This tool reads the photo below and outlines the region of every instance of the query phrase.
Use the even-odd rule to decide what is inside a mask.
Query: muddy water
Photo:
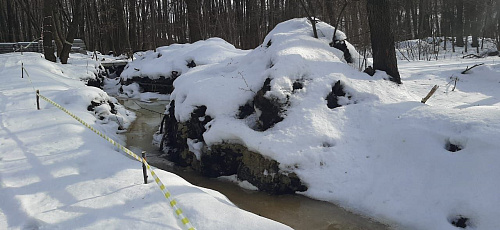
[[[272,196],[262,192],[243,189],[232,183],[203,177],[191,170],[173,166],[173,164],[159,157],[160,153],[157,148],[152,145],[152,134],[157,130],[161,120],[161,114],[151,111],[163,112],[166,102],[161,102],[147,103],[130,100],[121,102],[129,109],[135,111],[137,115],[137,119],[126,134],[127,138],[127,146],[131,149],[135,151],[143,150],[147,152],[147,158],[149,163],[158,168],[175,173],[195,185],[212,189],[221,192],[240,208],[248,211],[285,224],[297,230],[374,230],[391,229],[384,225],[370,220],[364,217],[348,212],[341,208],[329,203],[315,200],[299,195],[286,195]]]

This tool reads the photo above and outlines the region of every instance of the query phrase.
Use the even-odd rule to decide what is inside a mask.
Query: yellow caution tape
[[[184,225],[188,230],[195,230],[195,228],[177,205],[177,201],[172,197],[170,192],[164,185],[145,159],[139,156],[128,149],[107,136],[84,121],[60,105],[42,95],[37,93],[38,96],[53,105],[66,113],[91,130],[106,140],[126,153],[145,165],[150,172],[158,186],[159,186],[165,197],[168,201],[170,205],[173,209],[176,216]]]

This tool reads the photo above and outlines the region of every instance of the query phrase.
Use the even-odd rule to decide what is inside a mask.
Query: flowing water
[[[126,100],[121,102],[129,109],[136,112],[137,119],[131,126],[126,134],[127,138],[127,146],[132,150],[143,150],[147,152],[147,158],[149,163],[157,168],[172,172],[182,177],[186,180],[195,185],[219,191],[227,197],[236,205],[240,208],[248,211],[285,224],[297,230],[374,230],[391,229],[387,226],[382,224],[352,213],[330,203],[315,200],[299,195],[269,195],[263,192],[247,190],[240,187],[230,182],[203,177],[192,170],[173,166],[173,164],[160,157],[161,154],[156,147],[152,145],[152,135],[156,132],[161,121],[161,113],[165,110],[166,101],[150,103],[146,103],[133,100]]]

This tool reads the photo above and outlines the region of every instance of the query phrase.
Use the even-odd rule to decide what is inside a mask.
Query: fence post
[[[36,90],[36,98],[37,110],[40,110],[39,97],[39,90]]]
[[[144,180],[144,184],[147,184],[147,178],[148,178],[145,164],[143,162],[142,164],[143,174]],[[143,151],[142,152],[142,157],[145,161],[146,160],[145,153],[147,152]]]
[[[22,69],[21,67],[22,74],[22,78],[24,78],[24,63],[22,63]]]

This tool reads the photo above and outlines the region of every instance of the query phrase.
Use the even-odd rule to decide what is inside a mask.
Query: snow
[[[187,140],[187,144],[190,152],[194,153],[197,159],[200,160],[202,152],[201,151],[201,150],[203,146],[203,142],[199,142],[196,140],[195,140],[188,138]]]
[[[258,188],[253,185],[249,182],[245,180],[243,181],[239,180],[237,177],[237,175],[233,175],[229,176],[221,176],[217,178],[224,181],[228,181],[236,184],[240,187],[249,190],[258,191]]]
[[[387,75],[379,71],[373,77],[355,70],[356,63],[350,66],[346,64],[340,51],[328,46],[334,28],[319,22],[320,39],[313,39],[310,25],[306,19],[294,19],[278,25],[256,49],[185,71],[174,83],[175,89],[171,96],[175,103],[175,118],[182,122],[188,120],[192,111],[198,106],[206,105],[206,112],[213,120],[208,123],[203,137],[208,146],[222,142],[239,143],[279,162],[282,172],[295,172],[309,188],[303,195],[339,204],[349,209],[403,229],[457,229],[450,223],[460,216],[469,218],[467,229],[499,229],[500,225],[496,218],[500,213],[498,193],[500,170],[494,162],[499,162],[500,110],[499,90],[500,59],[496,57],[481,59],[461,59],[465,51],[457,50],[458,54],[447,54],[435,61],[400,61],[403,86],[387,81]],[[271,90],[266,93],[266,97],[287,104],[284,120],[265,132],[255,131],[253,127],[259,112],[243,120],[237,119],[238,108],[251,100],[267,78],[271,79]],[[325,98],[339,79],[348,96],[340,98],[341,108],[327,109]],[[171,69],[184,68],[185,62],[180,62],[176,68],[148,67],[154,75],[168,74]],[[441,86],[425,105],[419,102],[435,84]],[[464,149],[453,153],[444,148],[451,143],[460,146]],[[473,69],[467,74],[460,74],[466,67],[485,62],[485,65]],[[292,85],[296,81],[301,81],[305,87],[294,91]],[[174,63],[175,57],[163,55],[163,63]],[[136,69],[145,69],[146,63],[132,62]],[[458,78],[457,87],[453,92],[451,85],[454,78]],[[357,53],[352,52],[354,61],[360,59]],[[146,54],[145,59],[153,59],[155,54]]]
[[[189,71],[188,63],[194,61],[197,66],[209,65],[213,63],[219,63],[226,59],[230,59],[241,55],[247,53],[247,51],[236,49],[234,46],[219,38],[211,38],[206,40],[196,42],[192,44],[176,44],[157,48],[156,51],[148,51],[135,54],[135,61],[129,64],[121,74],[121,78],[124,80],[135,77],[148,77],[152,79],[157,79],[161,76],[170,76],[171,71],[177,71],[179,75]]]
[[[342,53],[328,45],[334,28],[321,22],[317,24],[320,38],[313,39],[309,22],[305,19],[294,19],[278,25],[265,39],[262,45],[251,51],[239,50],[217,38],[192,44],[174,45],[138,54],[139,58],[129,64],[121,79],[127,79],[136,76],[156,78],[178,71],[182,74],[174,82],[175,89],[170,98],[175,101],[175,117],[185,122],[197,106],[205,105],[211,120],[203,137],[208,146],[224,141],[243,144],[247,147],[279,162],[282,172],[295,172],[309,189],[301,194],[317,199],[331,202],[391,225],[398,229],[458,229],[450,223],[462,216],[468,218],[467,229],[480,230],[500,229],[499,167],[500,105],[500,58],[462,59],[463,49],[440,55],[437,61],[399,61],[399,67],[403,84],[398,85],[386,80],[387,74],[379,71],[372,77],[358,71],[343,60]],[[25,64],[37,89],[113,138],[122,138],[116,132],[118,120],[128,122],[133,120],[133,113],[122,110],[116,115],[109,114],[105,104],[97,111],[106,118],[102,122],[95,113],[86,110],[90,100],[114,100],[102,91],[84,86],[79,79],[92,76],[92,70],[86,66],[84,57],[71,59],[72,65],[52,64],[41,59],[39,54],[0,54],[0,75],[4,83],[0,86],[0,150],[2,154],[0,160],[0,229],[39,228],[149,228],[180,229],[182,225],[176,220],[155,184],[143,185],[140,166],[68,116],[50,105],[42,102],[42,110],[35,111],[33,90],[27,80],[19,78],[21,60]],[[171,173],[156,170],[162,180],[171,191],[195,226],[206,229],[287,229],[283,225],[240,210],[218,192],[193,186]],[[288,104],[282,121],[263,132],[253,130],[257,114],[241,120],[236,118],[238,108],[251,100],[267,78],[272,79],[267,97]],[[341,107],[329,110],[324,99],[339,79],[348,96],[340,98]],[[156,95],[141,95],[132,84],[125,92],[145,100],[154,100]],[[201,156],[202,143],[197,140],[190,140],[190,150]],[[424,105],[420,101],[435,84],[441,87]],[[463,149],[454,153],[445,149],[451,143]],[[486,63],[462,75],[464,69],[479,63]],[[305,86],[294,91],[292,84],[298,80]],[[191,59],[198,65],[192,69],[186,66]],[[253,188],[248,183],[238,181],[242,187]],[[352,52],[354,61],[360,59],[357,53]],[[237,181],[232,175],[223,180]],[[456,89],[452,91],[455,77],[457,81]],[[340,37],[346,36],[338,31]]]
[[[55,101],[102,132],[123,144],[124,140],[119,127],[126,129],[135,118],[135,114],[126,110],[102,90],[86,86],[81,79],[92,78],[98,62],[92,61],[87,55],[72,55],[68,65],[52,63],[43,59],[40,54],[24,52],[24,56],[14,53],[0,55],[0,137],[0,229],[183,229],[183,224],[178,220],[158,187],[150,177],[148,185],[143,184],[141,164],[116,149],[109,143],[55,107],[41,100],[41,110],[36,110],[34,89],[39,89],[41,94]],[[175,198],[185,214],[196,228],[204,229],[291,229],[284,225],[239,209],[220,193],[212,190],[194,186],[174,174],[156,169],[156,173]],[[98,104],[92,112],[86,109],[92,102],[113,102],[116,115],[108,103]],[[21,62],[29,75],[21,78]],[[154,100],[154,95],[145,96]]]

